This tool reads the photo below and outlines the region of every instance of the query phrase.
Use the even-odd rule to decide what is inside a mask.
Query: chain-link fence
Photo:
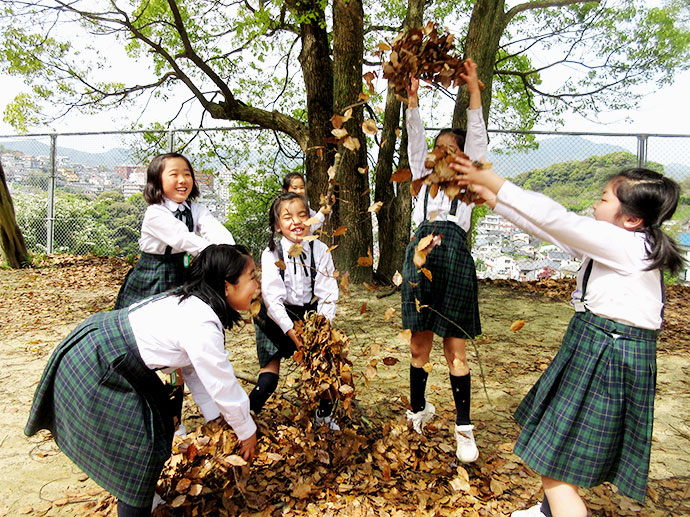
[[[264,229],[267,204],[279,187],[279,180],[288,170],[302,170],[302,156],[298,149],[278,140],[274,133],[256,128],[225,128],[190,131],[148,131],[0,136],[0,155],[14,203],[18,222],[30,250],[35,253],[61,253],[115,255],[138,254],[138,240],[141,222],[146,205],[141,194],[146,178],[146,165],[155,154],[172,150],[183,152],[193,163],[202,193],[202,200],[220,221],[230,222],[237,241],[243,243],[253,239],[265,243]],[[592,162],[609,160],[612,164],[647,165],[680,181],[690,179],[690,135],[638,135],[634,134],[519,132],[490,131],[490,159],[499,173],[512,177],[528,171],[548,168],[560,163],[562,167],[590,167]],[[522,151],[507,153],[501,150],[526,137],[533,137],[539,146]],[[233,194],[246,194],[249,189],[253,205],[233,208]],[[690,207],[684,207],[686,220],[690,216]]]

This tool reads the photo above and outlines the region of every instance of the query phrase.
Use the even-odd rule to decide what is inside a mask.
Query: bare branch
[[[505,17],[504,20],[506,25],[518,14],[525,11],[554,7],[562,7],[570,5],[581,4],[593,2],[599,3],[600,0],[540,0],[538,1],[528,2],[515,6],[505,13]]]

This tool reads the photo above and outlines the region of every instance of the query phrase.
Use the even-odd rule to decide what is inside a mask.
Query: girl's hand
[[[483,204],[486,204],[493,209],[496,205],[497,200],[497,196],[486,187],[481,185],[470,185],[473,192],[480,196],[480,199],[475,200],[474,202],[477,207]]]
[[[481,90],[480,91],[479,80],[477,74],[477,66],[475,62],[469,57],[463,64],[465,72],[459,76],[466,82],[466,86],[470,95],[474,94],[480,94]]]
[[[254,458],[255,454],[255,450],[257,443],[257,437],[255,432],[253,435],[246,439],[240,441],[240,449],[239,454],[245,461],[249,461]]]
[[[324,205],[320,207],[319,212],[323,214],[324,215],[329,215],[332,211],[332,207],[329,205]]]
[[[297,335],[294,329],[295,328],[291,329],[287,332],[287,336],[290,337],[295,344],[298,349],[302,349],[303,345],[300,339]]]
[[[491,169],[485,169],[477,167],[471,160],[457,156],[450,164],[451,168],[460,174],[456,175],[456,180],[459,185],[473,185],[477,187],[485,187],[488,192],[484,191],[484,194],[479,194],[488,202],[490,202],[491,193],[496,195],[506,180],[498,175]]]
[[[408,108],[418,108],[418,100],[419,78],[410,75],[410,83],[407,88],[408,98]]]

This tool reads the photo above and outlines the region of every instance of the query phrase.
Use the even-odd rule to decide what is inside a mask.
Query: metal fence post
[[[173,151],[174,153],[174,131],[169,129],[168,134],[168,151],[172,153]]]
[[[56,147],[57,135],[53,133],[50,137],[50,175],[48,189],[47,225],[46,248],[48,254],[53,253],[54,233],[55,207],[56,170],[57,166],[56,159]]]
[[[637,151],[638,167],[642,168],[646,167],[647,161],[648,137],[648,135],[637,135]]]

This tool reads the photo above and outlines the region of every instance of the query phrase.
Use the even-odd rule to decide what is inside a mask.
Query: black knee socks
[[[279,376],[277,374],[270,372],[264,372],[259,375],[256,386],[251,392],[249,396],[250,404],[250,410],[257,414],[259,413],[268,399],[275,390],[277,388]]]
[[[450,381],[456,408],[456,425],[467,425],[471,424],[470,415],[471,375],[468,373],[467,375],[459,376],[450,375]]]
[[[547,517],[552,517],[552,515],[547,497],[548,496],[544,495],[541,505],[541,513],[545,515]]]
[[[425,392],[428,374],[423,368],[418,368],[410,365],[410,402],[413,412],[418,412],[423,410],[426,403],[425,396]]]

